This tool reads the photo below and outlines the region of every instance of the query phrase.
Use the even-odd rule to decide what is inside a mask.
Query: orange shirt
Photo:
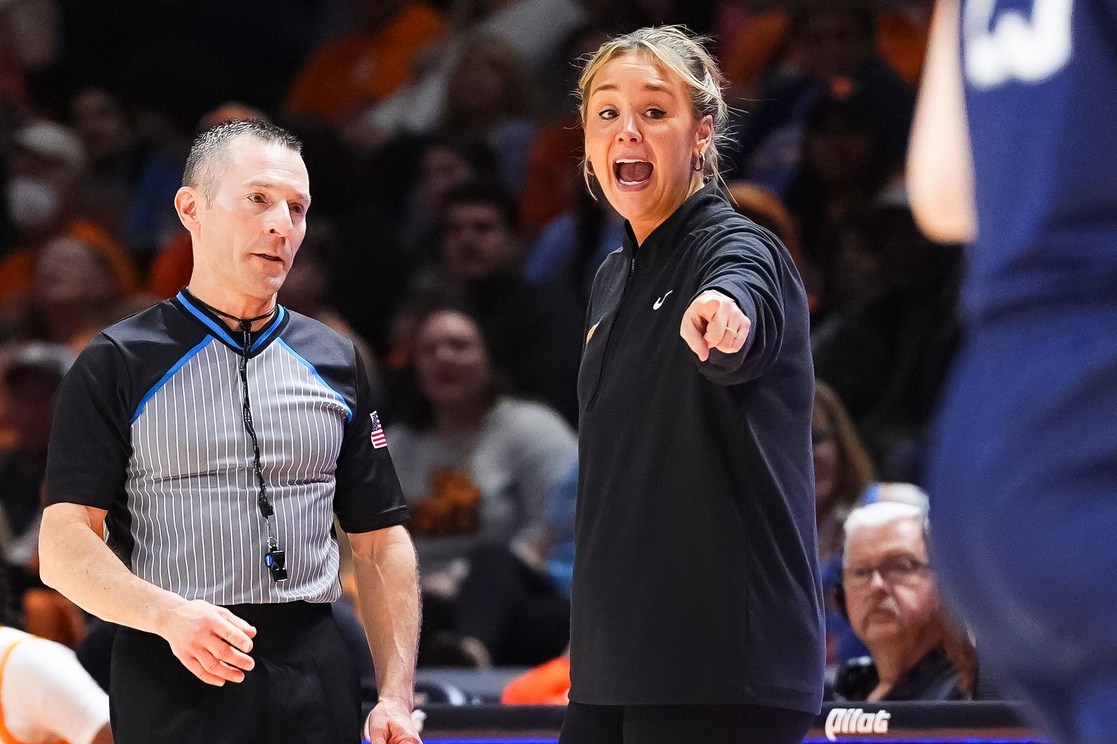
[[[901,13],[884,11],[878,18],[876,41],[877,50],[881,57],[910,84],[915,86],[920,79],[929,35],[929,18],[925,21],[917,21]]]
[[[95,249],[105,257],[110,265],[121,297],[127,297],[136,293],[139,286],[137,270],[124,248],[102,228],[95,223],[83,220],[74,220],[67,226],[67,235]],[[31,289],[35,265],[36,250],[32,248],[22,248],[8,255],[0,264],[0,308],[10,308],[18,306],[25,301]]]
[[[184,230],[160,250],[151,264],[148,291],[159,300],[168,299],[174,296],[189,282],[193,267],[192,242],[190,234]]]
[[[790,25],[787,12],[774,11],[754,16],[730,42],[724,51],[723,73],[737,90],[751,92],[759,89],[762,77],[773,56],[783,41]]]
[[[728,44],[724,54],[723,72],[737,90],[754,91],[759,88],[762,76],[773,61],[772,56],[779,52],[790,27],[788,14],[784,11],[774,11],[754,16]],[[915,85],[920,77],[929,34],[929,22],[914,20],[907,15],[893,11],[883,11],[878,15],[875,39],[875,48],[880,57],[910,84]],[[796,49],[782,50],[785,57],[795,57],[798,53]]]
[[[324,43],[297,77],[287,99],[287,109],[293,112],[315,113],[335,122],[342,122],[360,113],[362,109],[385,98],[409,78],[415,56],[430,42],[442,36],[447,29],[447,24],[440,14],[422,3],[414,2],[405,6],[394,19],[376,35],[349,35]]]
[[[566,705],[571,684],[569,658],[564,655],[532,669],[509,683],[502,693],[501,703],[513,705]]]
[[[522,216],[525,224],[534,234],[538,234],[548,222],[559,215],[577,209],[578,193],[584,186],[579,164],[583,149],[583,131],[578,119],[568,121],[564,120],[550,125],[538,134],[529,151],[527,170],[521,204]]]

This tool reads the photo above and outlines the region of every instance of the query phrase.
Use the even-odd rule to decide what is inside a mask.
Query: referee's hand
[[[402,701],[388,696],[380,699],[367,718],[362,733],[363,740],[374,744],[423,744],[410,710]]]
[[[222,686],[227,682],[242,682],[246,672],[254,668],[254,660],[246,654],[251,651],[256,628],[226,609],[201,600],[183,602],[163,614],[159,633],[169,644],[174,654],[187,669],[202,681],[215,686]]]

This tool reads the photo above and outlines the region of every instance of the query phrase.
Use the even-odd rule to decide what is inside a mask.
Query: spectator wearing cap
[[[881,501],[854,509],[846,520],[841,600],[855,633],[870,650],[870,658],[852,662],[839,669],[834,690],[839,699],[870,702],[915,700],[934,701],[970,699],[976,686],[977,664],[973,649],[942,608],[928,554],[926,508],[899,501]]]
[[[101,226],[80,216],[78,212],[79,187],[86,162],[85,154],[80,139],[68,128],[50,121],[39,121],[22,127],[14,136],[7,175],[7,210],[17,232],[15,248],[0,260],[0,316],[12,317],[27,308],[38,252],[51,240],[65,234],[96,249],[109,263],[118,285],[127,296],[137,289],[137,276],[135,267],[118,242]]]

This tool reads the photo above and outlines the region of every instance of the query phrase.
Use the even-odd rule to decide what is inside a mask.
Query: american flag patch
[[[386,447],[388,443],[381,423],[376,411],[371,413],[372,430],[371,433],[371,441],[374,448],[379,448]]]

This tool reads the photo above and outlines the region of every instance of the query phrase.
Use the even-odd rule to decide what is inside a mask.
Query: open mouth
[[[618,159],[614,164],[614,175],[619,184],[626,187],[639,187],[649,183],[653,170],[653,166],[650,162],[632,159]]]
[[[283,263],[282,259],[276,256],[269,254],[265,254],[257,253],[253,254],[264,259],[270,261],[278,263]]]

